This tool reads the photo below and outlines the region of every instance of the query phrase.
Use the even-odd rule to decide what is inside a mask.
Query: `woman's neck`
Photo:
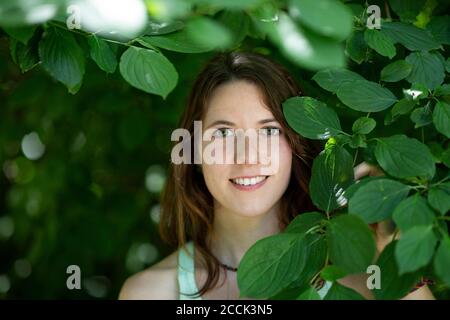
[[[210,238],[210,247],[212,252],[220,262],[228,265],[232,267],[237,267],[241,259],[247,250],[258,240],[280,232],[278,212],[280,206],[276,205],[264,214],[251,217],[246,217],[230,211],[223,207],[216,206],[214,213],[213,231]]]

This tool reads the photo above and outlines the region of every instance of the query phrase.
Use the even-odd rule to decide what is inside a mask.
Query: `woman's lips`
[[[257,189],[263,186],[267,181],[269,177],[270,176],[266,176],[263,180],[254,184],[248,185],[246,185],[238,184],[232,181],[234,179],[231,179],[229,180],[232,185],[237,189],[243,191],[252,191]]]

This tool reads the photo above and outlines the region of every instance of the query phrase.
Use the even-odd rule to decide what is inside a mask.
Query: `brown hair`
[[[186,128],[193,136],[194,128],[194,120],[201,120],[205,114],[208,99],[216,88],[222,84],[236,80],[246,80],[256,85],[264,95],[265,103],[269,108],[275,118],[282,127],[293,154],[291,179],[286,190],[281,199],[281,209],[279,214],[280,228],[284,229],[294,217],[303,212],[317,210],[310,199],[308,187],[311,171],[312,161],[320,151],[320,147],[313,141],[296,134],[288,125],[284,117],[281,105],[288,97],[297,96],[302,94],[294,79],[284,67],[258,54],[242,52],[220,53],[212,59],[199,74],[192,88],[186,108],[179,124],[179,128]],[[183,164],[175,165],[170,163],[168,180],[162,196],[160,226],[160,233],[163,240],[169,244],[179,248],[189,241],[193,241],[208,275],[204,285],[196,294],[201,296],[217,284],[220,273],[220,263],[208,247],[208,237],[211,233],[213,224],[213,198],[208,190],[203,177],[196,165]]]

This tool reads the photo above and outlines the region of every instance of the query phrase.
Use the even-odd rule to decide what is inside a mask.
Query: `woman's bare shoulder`
[[[119,300],[175,300],[178,298],[177,267],[178,250],[154,265],[127,278],[123,285],[119,294]]]

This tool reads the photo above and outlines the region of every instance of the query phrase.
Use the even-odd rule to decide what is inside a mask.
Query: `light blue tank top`
[[[194,245],[192,241],[190,241],[184,246],[186,247],[179,250],[178,261],[178,272],[179,296],[179,300],[202,300],[202,297],[190,296],[187,294],[194,294],[198,292],[198,289],[195,280],[194,248]],[[324,285],[318,292],[318,293],[322,300],[326,294],[331,286],[332,282],[326,281]]]

